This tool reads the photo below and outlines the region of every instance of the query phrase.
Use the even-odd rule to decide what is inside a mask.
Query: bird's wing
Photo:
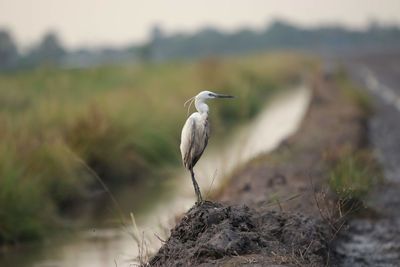
[[[195,145],[193,152],[193,166],[195,165],[202,155],[208,143],[209,134],[209,130],[208,119],[206,119],[196,123],[197,129],[195,139],[196,140]]]
[[[182,159],[183,163],[186,168],[188,168],[188,163],[189,157],[191,153],[194,137],[194,120],[191,115],[186,121],[182,129],[181,138],[181,142],[180,147]]]
[[[208,120],[201,120],[197,116],[190,116],[186,122],[182,130],[181,141],[180,150],[181,148],[182,159],[185,167],[189,169],[193,167],[197,162],[201,156],[208,142],[209,133],[209,129]]]

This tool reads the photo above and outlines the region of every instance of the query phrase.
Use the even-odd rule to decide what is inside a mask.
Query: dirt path
[[[366,144],[365,136],[366,118],[362,110],[358,107],[339,90],[333,81],[318,79],[314,81],[314,96],[305,119],[298,132],[286,141],[273,153],[257,158],[233,174],[229,184],[222,193],[220,200],[232,203],[262,206],[268,203],[275,203],[272,208],[287,211],[299,211],[314,216],[319,215],[320,211],[316,205],[315,200],[314,190],[319,191],[326,185],[331,165],[344,156],[350,154]],[[281,201],[293,197],[293,200],[278,204],[277,200]]]
[[[392,57],[370,57],[349,65],[349,69],[352,77],[362,83],[370,92],[375,101],[375,111],[369,125],[370,140],[377,153],[380,162],[384,169],[385,181],[380,187],[375,189],[367,198],[367,204],[373,213],[366,217],[358,217],[350,222],[348,231],[342,233],[337,241],[336,250],[341,257],[340,266],[378,266],[400,266],[400,86],[400,55]]]
[[[312,82],[314,94],[309,109],[300,129],[296,134],[281,144],[279,148],[270,154],[258,157],[235,171],[228,183],[218,195],[218,200],[224,204],[208,202],[202,206],[193,207],[182,219],[172,231],[170,237],[150,262],[152,266],[324,266],[331,264],[333,260],[330,253],[330,241],[334,238],[336,231],[327,219],[335,213],[332,209],[331,203],[324,193],[329,175],[330,166],[343,156],[357,150],[365,144],[365,114],[337,88],[333,80],[317,78]]]

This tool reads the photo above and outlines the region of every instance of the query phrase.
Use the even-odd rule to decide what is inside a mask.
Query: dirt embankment
[[[400,108],[397,104],[396,99],[400,99],[400,52],[381,52],[377,54],[364,55],[356,58],[348,58],[346,62],[347,70],[353,79],[363,85],[370,93],[374,102],[374,113],[369,121],[369,139],[373,147],[383,171],[384,178],[379,185],[374,187],[366,197],[365,203],[368,207],[369,212],[355,216],[348,222],[348,229],[340,234],[335,243],[334,249],[338,257],[340,266],[347,267],[359,266],[366,267],[395,267],[400,266],[400,146]]]
[[[258,157],[235,171],[228,183],[219,193],[216,199],[219,203],[207,202],[203,205],[194,207],[186,213],[171,233],[170,237],[149,263],[153,266],[324,266],[332,264],[329,247],[337,231],[331,219],[335,217],[335,202],[325,195],[330,167],[341,157],[358,149],[365,144],[365,114],[338,88],[333,80],[317,78],[312,83],[314,95],[306,116],[298,132],[283,143],[272,153]]]
[[[155,257],[149,262],[154,266],[190,266],[194,265],[209,266],[263,265],[271,265],[290,262],[300,264],[304,264],[312,262],[323,262],[325,252],[327,248],[325,238],[328,234],[327,229],[312,218],[303,215],[264,210],[257,210],[243,205],[239,206],[233,206],[210,202],[206,202],[202,205],[193,207],[172,231],[171,236]]]

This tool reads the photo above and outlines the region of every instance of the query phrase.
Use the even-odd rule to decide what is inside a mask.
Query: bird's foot
[[[195,203],[197,206],[201,206],[204,202],[203,197],[202,199],[201,193],[199,196],[198,194],[197,202]]]
[[[202,206],[204,203],[204,201],[196,201],[195,206]]]

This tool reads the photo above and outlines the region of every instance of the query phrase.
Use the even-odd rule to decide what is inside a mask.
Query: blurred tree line
[[[0,30],[0,70],[6,70],[18,68],[29,68],[41,65],[59,65],[63,56],[65,56],[67,52],[62,45],[56,33],[52,32],[45,34],[40,42],[32,47],[24,54],[19,53],[17,45],[13,37],[9,31],[2,29],[4,30]]]
[[[256,51],[262,51],[274,49],[290,49],[321,53],[344,53],[374,50],[386,51],[400,47],[400,30],[399,26],[382,25],[375,21],[371,22],[369,27],[364,30],[352,30],[339,26],[327,26],[311,28],[302,28],[281,20],[276,20],[263,30],[259,31],[247,28],[242,29],[232,33],[227,33],[208,26],[197,32],[191,34],[185,33],[177,33],[169,36],[165,34],[160,26],[155,26],[150,30],[151,37],[149,42],[140,45],[134,44],[118,49],[108,47],[99,49],[90,49],[84,48],[73,51],[66,50],[55,32],[46,33],[40,42],[32,47],[25,53],[20,53],[16,43],[9,31],[0,29],[0,70],[10,70],[20,68],[30,68],[40,66],[85,67],[104,64],[116,64],[146,61],[160,61],[172,59],[189,59],[217,55],[241,54]]]
[[[340,26],[324,26],[312,28],[302,28],[282,20],[276,20],[263,30],[257,31],[248,28],[244,28],[232,33],[226,33],[210,27],[201,30],[193,34],[176,34],[169,36],[165,36],[160,28],[153,30],[153,35],[148,45],[151,51],[150,55],[153,60],[163,60],[173,58],[194,58],[215,55],[240,54],[246,53],[250,51],[262,51],[276,49],[281,49],[300,50],[315,53],[346,53],[375,50],[383,51],[400,48],[400,30],[399,26],[382,25],[375,21],[371,22],[368,28],[364,30],[353,30]]]
[[[12,37],[9,33],[9,32],[4,30],[0,30],[0,70],[13,68],[17,65],[18,61],[18,53],[16,45]]]

